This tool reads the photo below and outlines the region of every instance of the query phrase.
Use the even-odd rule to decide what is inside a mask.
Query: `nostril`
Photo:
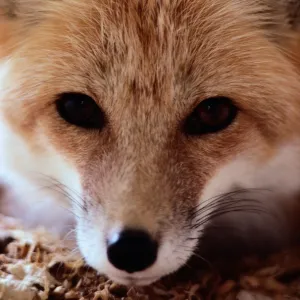
[[[157,257],[158,245],[156,241],[154,241],[148,233],[140,230],[124,230],[116,236],[108,240],[107,251],[108,258],[111,264],[115,266],[117,269],[132,273],[145,270],[152,265],[155,261]]]

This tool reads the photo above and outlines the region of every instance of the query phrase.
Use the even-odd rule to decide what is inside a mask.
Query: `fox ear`
[[[278,46],[282,49],[284,54],[288,56],[297,66],[300,71],[300,0],[258,0],[265,5],[267,18],[266,26],[265,26],[267,34],[273,42],[277,43]]]
[[[261,26],[266,36],[281,52],[300,72],[300,0],[252,0],[256,9],[255,13],[258,17],[257,21],[259,26]]]
[[[22,19],[22,20],[27,22],[31,22],[38,18],[38,17],[43,10],[43,8],[47,6],[48,2],[51,0],[0,0],[0,9],[1,15],[7,18],[12,19]]]
[[[14,47],[14,46],[20,39],[25,31],[31,26],[32,26],[38,22],[40,18],[42,10],[40,8],[44,7],[47,1],[37,0],[0,0],[0,58],[2,58],[10,53]]]
[[[255,0],[259,7],[263,7],[262,12],[267,14],[267,18],[269,22],[270,30],[273,26],[273,29],[281,27],[286,29],[295,31],[300,30],[300,0]]]
[[[300,1],[298,0],[282,0],[282,1],[286,6],[286,12],[288,25],[290,26],[290,29],[300,32]]]
[[[286,52],[291,54],[290,55],[297,67],[300,72],[300,0],[281,0],[286,6],[287,25],[289,33],[287,35],[286,44],[282,46],[288,51]]]

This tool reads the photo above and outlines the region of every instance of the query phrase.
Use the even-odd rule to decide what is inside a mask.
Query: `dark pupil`
[[[56,107],[60,116],[66,121],[74,125],[85,128],[103,128],[105,121],[104,113],[92,98],[84,94],[76,93],[66,93],[61,95],[56,102]]]
[[[230,114],[230,110],[229,106],[223,103],[214,103],[212,102],[201,108],[199,108],[198,115],[202,121],[206,126],[213,126],[217,125],[227,119],[228,115]]]
[[[217,132],[224,129],[232,123],[235,118],[237,114],[237,107],[233,104],[229,98],[223,97],[215,97],[204,100],[200,103],[193,112],[187,119],[185,123],[185,130],[187,134],[194,135],[198,135]]]
[[[74,122],[86,121],[90,120],[93,116],[95,109],[94,104],[87,100],[76,99],[75,97],[75,99],[69,100],[65,102],[65,109],[66,111],[72,118]]]

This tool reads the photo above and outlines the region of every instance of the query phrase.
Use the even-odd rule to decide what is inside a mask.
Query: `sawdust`
[[[300,299],[300,249],[293,249],[270,257],[264,260],[260,260],[256,258],[247,258],[241,262],[240,273],[235,277],[223,277],[215,269],[201,270],[191,273],[191,278],[183,279],[178,276],[169,277],[151,286],[142,288],[121,286],[109,280],[84,264],[83,260],[79,256],[73,255],[71,251],[63,247],[60,240],[41,229],[30,232],[22,229],[22,226],[12,219],[0,216],[0,299],[9,300],[61,300],[65,299],[78,300],[110,300],[114,299],[135,300],[153,299],[194,300],[200,299],[205,300],[215,299],[220,300],[239,300]]]

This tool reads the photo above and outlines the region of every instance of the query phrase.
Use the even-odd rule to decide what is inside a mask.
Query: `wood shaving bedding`
[[[111,300],[115,299],[132,300],[162,299],[179,300],[231,300],[235,299],[240,300],[300,299],[300,249],[294,249],[272,256],[265,260],[261,260],[253,258],[248,258],[241,262],[242,267],[238,276],[231,277],[221,276],[219,272],[211,270],[201,270],[192,274],[189,280],[174,276],[163,280],[148,287],[141,288],[121,286],[109,280],[84,264],[79,256],[73,255],[71,251],[61,246],[62,242],[41,228],[31,232],[23,229],[15,220],[5,217],[0,217],[0,299],[7,300],[62,300],[66,299],[75,300]]]

